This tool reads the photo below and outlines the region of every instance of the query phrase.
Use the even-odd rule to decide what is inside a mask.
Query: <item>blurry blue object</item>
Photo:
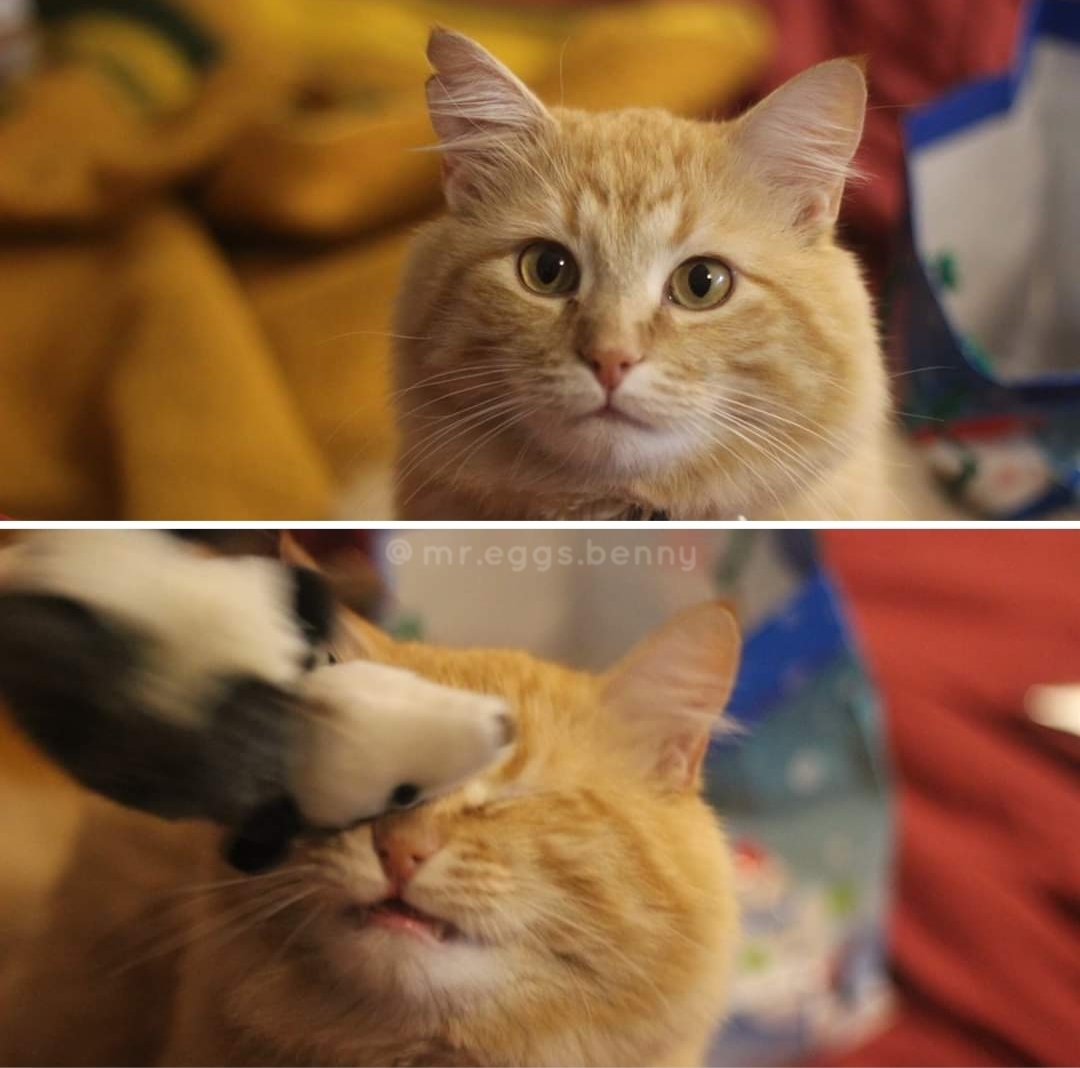
[[[737,730],[714,740],[706,761],[706,794],[722,813],[736,851],[738,888],[743,926],[730,1017],[711,1048],[710,1065],[793,1063],[822,1048],[840,1046],[885,1022],[892,1002],[884,955],[884,935],[890,876],[890,808],[879,699],[844,616],[839,594],[805,538],[794,555],[780,532],[756,535],[771,542],[772,555],[759,552],[735,580],[735,589],[760,583],[765,556],[787,569],[790,589],[747,633],[742,664],[729,712]]]
[[[786,694],[800,690],[819,668],[833,660],[847,649],[847,639],[830,586],[824,575],[819,572],[810,577],[785,607],[746,637],[743,663],[729,707],[729,714],[742,726],[751,727]]]

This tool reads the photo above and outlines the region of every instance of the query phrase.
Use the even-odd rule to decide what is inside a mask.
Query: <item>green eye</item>
[[[536,241],[525,248],[520,255],[518,262],[518,271],[522,282],[527,289],[544,296],[561,296],[576,291],[580,276],[577,264],[571,253],[560,244],[550,241]]]
[[[691,310],[705,310],[717,307],[729,297],[734,287],[734,276],[732,270],[724,263],[718,259],[698,257],[686,261],[675,270],[669,282],[669,297],[674,303]]]

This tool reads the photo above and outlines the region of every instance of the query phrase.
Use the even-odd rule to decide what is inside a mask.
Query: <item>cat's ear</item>
[[[334,651],[337,658],[342,661],[361,659],[382,662],[391,661],[394,640],[379,628],[348,609],[342,609],[338,615],[333,644]]]
[[[737,672],[741,643],[738,625],[733,611],[722,602],[709,602],[684,611],[639,644],[604,677],[604,701],[619,718],[638,754],[644,757],[651,772],[656,774],[666,786],[679,790],[698,788],[700,767],[711,736],[731,694]]]
[[[489,188],[500,161],[521,153],[520,140],[530,138],[552,122],[551,116],[537,97],[514,74],[477,43],[462,34],[436,27],[429,37],[427,56],[435,71],[426,85],[428,111],[443,154],[443,185],[449,210],[457,210]]]
[[[737,148],[753,174],[771,192],[792,225],[813,235],[832,228],[838,217],[845,184],[853,174],[852,161],[861,139],[867,100],[867,86],[863,65],[856,59],[836,59],[818,65],[789,80],[736,122],[735,135]]]
[[[291,532],[283,531],[279,533],[278,546],[278,556],[281,561],[291,566],[304,568],[321,573],[321,568],[312,555],[299,543]]]

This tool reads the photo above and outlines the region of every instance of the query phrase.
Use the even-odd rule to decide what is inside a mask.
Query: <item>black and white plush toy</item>
[[[332,664],[327,651],[336,615],[332,597],[316,572],[260,557],[214,557],[158,531],[36,531],[0,556],[0,690],[22,730],[82,784],[116,801],[166,818],[205,818],[230,828],[229,859],[244,871],[266,867],[283,855],[294,835],[331,832],[446,792],[499,757],[513,738],[513,726],[500,699],[440,686],[404,670],[363,660]]]

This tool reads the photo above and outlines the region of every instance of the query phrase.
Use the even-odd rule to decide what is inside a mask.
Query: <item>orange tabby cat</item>
[[[709,603],[679,615],[603,677],[573,671],[512,651],[459,651],[397,642],[355,621],[340,652],[406,666],[437,680],[506,696],[517,711],[520,741],[508,761],[452,796],[321,842],[298,847],[283,869],[241,880],[223,866],[210,842],[195,835],[184,852],[151,822],[101,805],[82,835],[80,853],[56,896],[51,931],[29,946],[10,971],[0,1011],[0,1061],[25,1063],[161,1061],[184,1064],[677,1064],[698,1062],[723,1011],[736,930],[730,858],[716,818],[699,794],[701,759],[717,714],[728,698],[738,658],[737,626],[725,607]],[[202,893],[175,893],[196,878],[207,887]],[[169,872],[154,874],[151,856]]]
[[[899,457],[891,438],[887,384],[870,300],[855,258],[834,241],[835,222],[864,120],[867,87],[859,64],[845,59],[821,64],[793,80],[735,122],[688,121],[654,109],[593,113],[546,107],[508,70],[471,40],[441,29],[430,40],[429,107],[443,157],[447,215],[424,229],[415,243],[399,297],[397,371],[402,447],[396,470],[397,509],[408,519],[624,518],[661,512],[675,518],[883,519],[898,507],[890,480]]]

